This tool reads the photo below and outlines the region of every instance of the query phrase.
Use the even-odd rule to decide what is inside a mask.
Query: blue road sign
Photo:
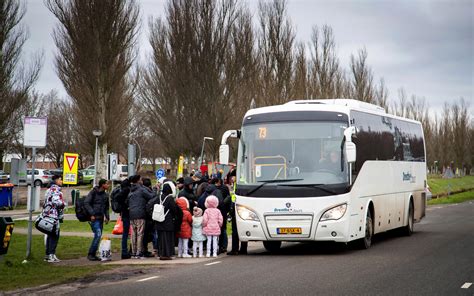
[[[165,170],[163,169],[158,169],[156,172],[156,177],[159,181],[159,179],[165,176]]]

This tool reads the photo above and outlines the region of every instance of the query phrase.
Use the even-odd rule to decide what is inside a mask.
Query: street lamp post
[[[97,149],[98,151],[98,138],[102,135],[102,131],[100,130],[93,130],[92,132],[93,134],[96,138],[95,150],[94,165],[94,183],[93,181],[94,187],[97,185],[97,177],[98,159],[98,154]]]
[[[200,158],[199,169],[202,164],[203,162],[203,156],[205,144],[206,139],[207,140],[215,140],[211,137],[204,137],[203,140],[201,152]]]

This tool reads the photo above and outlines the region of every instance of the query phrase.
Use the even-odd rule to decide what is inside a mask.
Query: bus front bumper
[[[320,216],[316,218],[314,214],[308,214],[304,215],[292,215],[292,217],[288,215],[273,215],[265,216],[265,220],[255,221],[243,220],[237,217],[239,239],[242,241],[266,241],[270,240],[279,241],[324,241],[347,242],[350,240],[348,236],[349,228],[349,224],[348,217],[345,216],[338,220],[319,221]],[[282,233],[282,230],[292,230],[297,233]]]

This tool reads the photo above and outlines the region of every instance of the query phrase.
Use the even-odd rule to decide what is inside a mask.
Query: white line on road
[[[467,282],[465,283],[460,287],[463,289],[467,289],[473,284],[471,283]]]
[[[210,263],[204,265],[208,266],[213,265],[221,263],[221,261],[217,261],[215,262]]]
[[[138,280],[136,281],[138,282],[142,282],[158,278],[160,276],[154,276],[146,278]]]

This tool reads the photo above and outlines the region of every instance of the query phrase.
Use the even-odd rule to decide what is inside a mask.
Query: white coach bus
[[[220,162],[227,165],[229,159],[229,147],[226,140],[231,137],[239,138],[237,162],[236,206],[238,235],[241,241],[262,241],[267,250],[272,251],[279,249],[282,241],[331,241],[347,243],[353,241],[362,248],[369,248],[374,234],[399,228],[407,235],[412,234],[414,223],[425,217],[427,179],[423,130],[420,122],[387,114],[383,108],[355,100],[336,99],[332,100],[311,100],[293,101],[282,105],[266,107],[249,110],[244,116],[241,130],[230,130],[223,135],[220,150]]]

